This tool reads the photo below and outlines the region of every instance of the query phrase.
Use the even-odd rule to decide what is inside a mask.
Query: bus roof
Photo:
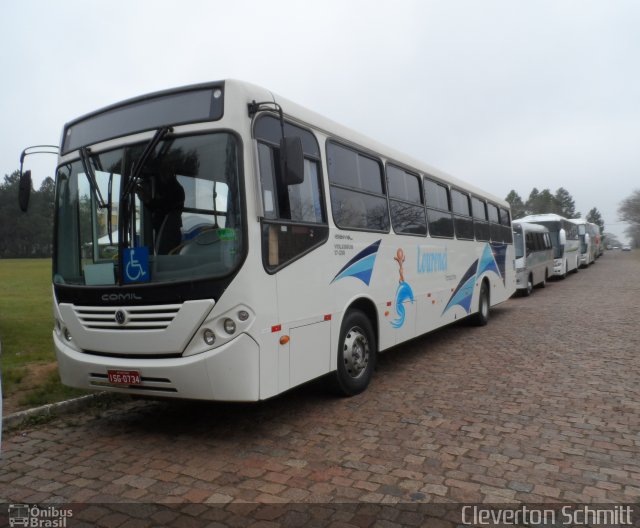
[[[529,215],[522,218],[517,219],[517,221],[524,222],[536,223],[541,222],[568,221],[568,219],[562,216],[551,213],[543,214]]]
[[[291,118],[337,139],[374,154],[385,157],[386,161],[393,162],[422,173],[426,176],[431,176],[460,189],[465,190],[478,197],[486,199],[502,207],[509,209],[511,205],[503,199],[496,196],[410,156],[387,146],[365,135],[355,131],[277,94],[273,94],[275,102],[281,105],[286,116]],[[251,84],[238,81],[227,81],[231,83],[238,83],[248,87]]]
[[[523,230],[533,232],[543,232],[541,233],[549,232],[549,229],[543,225],[538,223],[528,222],[523,221],[522,219],[512,221],[512,225],[514,229],[520,226]]]

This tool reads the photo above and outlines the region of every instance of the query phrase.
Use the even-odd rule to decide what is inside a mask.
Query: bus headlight
[[[229,334],[231,335],[235,333],[236,329],[236,324],[232,319],[228,318],[226,318],[223,323],[224,330]]]
[[[240,310],[237,315],[239,320],[243,322],[248,320],[250,315],[249,314],[246,310]]]
[[[73,338],[72,337],[67,328],[65,326],[64,331],[64,336],[66,340],[66,341],[71,342]]]
[[[210,329],[206,328],[203,331],[203,339],[208,346],[212,346],[215,343],[216,339],[215,333]]]

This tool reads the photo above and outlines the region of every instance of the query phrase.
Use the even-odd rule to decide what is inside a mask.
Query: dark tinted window
[[[382,166],[379,161],[350,148],[330,142],[327,145],[327,159],[329,174],[331,198],[334,220],[338,227],[378,231],[389,231],[389,217],[387,200],[384,189],[382,177]]]
[[[350,228],[380,231],[389,231],[389,218],[387,210],[387,203],[386,198],[359,192],[335,186],[331,186],[331,201],[334,219],[337,225],[342,228]]]
[[[394,230],[398,233],[421,235],[426,235],[427,229],[425,211],[422,205],[419,177],[417,175],[410,173],[391,165],[387,165],[387,176],[390,199],[390,203],[391,219]]]
[[[489,219],[489,221],[495,223],[499,223],[498,208],[495,206],[491,204],[487,204]]]
[[[456,214],[467,216],[471,216],[470,211],[469,200],[468,195],[454,189],[451,191],[453,212]]]
[[[329,176],[331,183],[379,194],[384,194],[382,183],[382,172],[380,163],[372,158],[357,152],[353,150],[334,143],[329,143],[327,147],[327,160],[329,171]]]
[[[451,214],[446,212],[440,211],[433,209],[428,209],[427,211],[429,230],[430,236],[452,238],[454,234],[453,222]]]
[[[407,172],[392,165],[387,165],[387,174],[389,193],[389,197],[418,204],[422,204],[419,179],[417,175]]]
[[[472,200],[472,211],[474,219],[487,220],[486,206],[485,202],[477,198],[473,197]]]
[[[448,211],[450,211],[448,188],[445,186],[425,178],[424,183],[425,199],[427,207]]]
[[[423,184],[425,195],[425,200],[427,207],[427,216],[430,236],[441,237],[453,237],[454,233],[453,219],[450,210],[449,190],[445,185],[437,183],[428,179],[424,179]]]

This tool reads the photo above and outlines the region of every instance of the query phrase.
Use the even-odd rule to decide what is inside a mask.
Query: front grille
[[[75,306],[74,311],[78,319],[85,329],[101,329],[134,331],[147,330],[159,330],[166,329],[175,318],[182,305],[176,304],[174,305],[142,306],[132,306],[124,308],[112,307],[85,307]],[[115,319],[118,312],[122,312],[124,316],[124,322],[120,323]]]

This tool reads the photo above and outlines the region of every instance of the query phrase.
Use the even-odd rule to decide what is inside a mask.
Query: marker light
[[[249,314],[248,312],[244,310],[240,310],[237,315],[240,321],[244,322],[244,321],[248,320],[249,316]]]
[[[230,318],[226,318],[223,323],[224,329],[227,333],[231,335],[231,334],[235,333],[236,329],[236,325],[234,321]]]
[[[207,345],[211,346],[215,343],[216,339],[215,333],[210,329],[206,328],[203,332],[203,338],[204,340]]]

